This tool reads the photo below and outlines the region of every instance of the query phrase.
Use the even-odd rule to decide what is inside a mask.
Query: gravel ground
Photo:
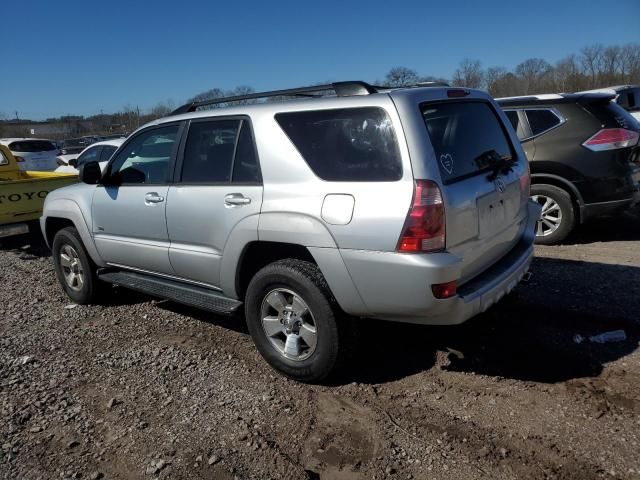
[[[102,478],[107,479],[367,479],[640,478],[640,356],[638,352],[640,296],[640,217],[629,215],[618,219],[600,220],[584,227],[564,246],[537,248],[531,281],[489,312],[459,327],[433,328],[363,320],[356,357],[332,386],[301,385],[275,374],[257,354],[241,318],[222,318],[122,290],[115,290],[108,306],[73,306],[58,287],[48,252],[26,236],[5,240],[0,247],[0,445],[0,479]],[[615,343],[574,342],[574,335],[587,336],[623,328],[628,340]]]

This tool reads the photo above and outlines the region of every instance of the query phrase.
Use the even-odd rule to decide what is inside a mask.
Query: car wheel
[[[55,270],[57,278],[67,295],[78,304],[89,304],[97,301],[105,285],[97,277],[96,272],[97,268],[88,255],[76,229],[71,226],[58,231],[54,237],[52,245],[52,252]]]
[[[575,209],[569,193],[562,189],[551,185],[541,184],[536,184],[531,186],[531,198],[542,206],[541,215],[536,224],[536,237],[535,241],[537,244],[550,245],[558,243],[565,239],[573,229],[575,224]]]
[[[256,273],[249,284],[245,299],[245,311],[248,328],[259,352],[272,367],[289,377],[302,382],[319,382],[331,376],[345,357],[351,342],[348,326],[349,319],[341,317],[339,309],[320,270],[312,263],[294,259],[286,259],[269,264]]]

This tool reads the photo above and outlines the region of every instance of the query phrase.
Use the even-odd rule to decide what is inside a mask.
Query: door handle
[[[159,203],[164,201],[164,197],[159,195],[157,192],[150,192],[145,195],[145,202],[146,204],[155,203]]]
[[[239,206],[246,205],[251,203],[251,199],[245,196],[240,193],[233,193],[225,196],[224,201],[225,205],[230,206]]]

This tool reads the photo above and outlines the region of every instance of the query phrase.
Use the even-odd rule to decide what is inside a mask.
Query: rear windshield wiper
[[[496,150],[492,149],[484,152],[477,156],[474,160],[479,169],[483,170],[489,168],[493,171],[492,172],[488,179],[491,181],[495,180],[500,173],[505,174],[513,169],[514,158],[511,156],[501,156]]]

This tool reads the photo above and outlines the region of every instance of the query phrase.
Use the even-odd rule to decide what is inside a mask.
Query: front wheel
[[[248,287],[245,299],[245,311],[248,328],[259,352],[273,368],[294,379],[305,382],[319,382],[334,373],[347,351],[350,341],[346,329],[347,318],[341,320],[338,307],[323,276],[317,266],[309,262],[293,259],[287,259],[271,263],[255,274]]]
[[[65,292],[72,300],[79,304],[87,304],[95,302],[98,298],[104,285],[97,277],[95,264],[91,260],[84,246],[76,229],[72,227],[62,229],[55,234],[52,245],[52,252],[55,270],[57,278]]]
[[[552,245],[560,242],[565,239],[574,228],[576,216],[573,203],[569,193],[562,189],[551,185],[543,184],[535,184],[531,186],[531,198],[542,206],[541,215],[536,224],[536,234],[535,243],[545,245]]]

